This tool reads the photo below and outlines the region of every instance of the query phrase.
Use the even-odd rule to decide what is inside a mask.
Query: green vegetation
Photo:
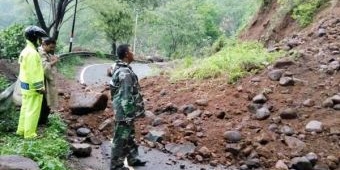
[[[25,40],[23,34],[24,25],[15,24],[5,29],[0,31],[0,59],[3,58],[10,59],[14,59],[18,58],[21,51],[25,46]]]
[[[137,49],[139,53],[147,55],[160,55],[175,59],[178,58],[182,58],[189,55],[195,57],[204,56],[212,44],[221,36],[231,37],[236,35],[238,31],[244,27],[249,21],[251,17],[257,10],[262,2],[250,0],[238,1],[227,0],[223,1],[217,0],[204,0],[200,1],[194,0],[176,0],[174,1],[169,1],[162,5],[154,9],[145,11],[141,16],[141,22],[137,33],[139,45]]]
[[[1,103],[0,108],[0,133],[3,132],[11,132],[16,130],[19,116],[19,112],[18,110],[11,100],[12,99],[6,99]]]
[[[175,80],[182,79],[188,79],[192,78],[197,79],[204,79],[214,77],[223,76],[227,76],[229,83],[235,83],[239,78],[248,74],[253,73],[260,69],[261,69],[279,57],[280,53],[268,53],[261,43],[253,42],[245,42],[241,43],[234,40],[228,40],[224,48],[213,56],[207,58],[194,60],[192,58],[188,58],[181,60],[182,66],[171,73],[171,77]]]
[[[62,122],[61,118],[56,114],[54,114],[49,117],[50,122],[42,135],[35,139],[28,140],[10,133],[5,133],[0,131],[1,140],[0,138],[0,155],[8,154],[21,155],[32,159],[37,162],[42,170],[65,170],[67,169],[64,164],[64,160],[69,152],[69,147],[64,135],[66,129],[66,125]]]
[[[317,11],[321,6],[327,2],[327,0],[311,0],[303,1],[299,0],[302,1],[293,9],[292,18],[293,18],[301,25],[299,26],[305,27],[309,25],[313,20],[313,18]]]
[[[1,92],[7,88],[10,84],[8,80],[7,81],[6,77],[0,74],[0,92]]]
[[[71,79],[75,77],[76,71],[76,66],[80,66],[84,63],[82,58],[79,56],[68,56],[60,60],[57,65],[58,71],[58,72],[62,74],[67,78]]]

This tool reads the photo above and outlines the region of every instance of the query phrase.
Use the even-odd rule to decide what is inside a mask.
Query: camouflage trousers
[[[118,168],[123,166],[125,157],[127,157],[128,162],[134,162],[138,155],[138,146],[134,140],[135,136],[134,122],[132,121],[128,122],[122,121],[116,121],[115,123],[115,127],[113,135],[112,151],[111,162],[111,169],[113,169]]]

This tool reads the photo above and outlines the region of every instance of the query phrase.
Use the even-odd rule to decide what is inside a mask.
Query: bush
[[[30,140],[24,139],[18,136],[11,133],[5,133],[0,131],[1,140],[0,138],[0,155],[8,154],[21,155],[32,159],[38,163],[40,169],[45,170],[67,170],[66,166],[64,165],[64,161],[69,153],[69,147],[68,143],[65,139],[66,124],[62,122],[61,118],[56,114],[54,114],[49,117],[49,123],[43,134],[37,138]]]
[[[228,76],[228,83],[234,83],[240,78],[246,75],[257,71],[267,65],[278,57],[280,53],[268,53],[261,43],[253,42],[246,42],[240,43],[233,40],[229,40],[226,44],[224,48],[219,52],[210,57],[202,59],[198,59],[188,66],[188,64],[183,64],[178,68],[174,71],[170,73],[173,80],[184,79],[203,79],[221,76]],[[188,63],[186,62],[179,62],[182,63]]]
[[[1,31],[0,32],[0,58],[13,59],[14,59],[18,58],[21,51],[25,46],[25,39],[23,35],[24,26],[19,24],[15,24]]]
[[[319,8],[329,0],[305,0],[307,1],[302,2],[293,9],[292,18],[296,20],[298,22],[300,26],[305,27],[310,24],[313,20],[313,18]]]
[[[78,66],[83,65],[83,61],[80,56],[67,56],[67,57],[60,59],[60,60],[57,65],[57,67],[58,71],[66,77],[70,79],[74,78],[74,77],[76,73],[76,66]]]

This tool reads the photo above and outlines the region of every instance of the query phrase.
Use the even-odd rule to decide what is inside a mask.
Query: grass
[[[309,25],[313,20],[313,18],[316,13],[320,7],[328,1],[329,0],[308,0],[304,1],[301,1],[299,5],[298,5],[293,9],[292,18],[296,20],[298,20],[297,21],[301,27],[305,27]]]
[[[76,73],[76,66],[80,66],[84,64],[84,62],[80,56],[69,56],[65,58],[58,62],[57,66],[59,73],[60,73],[65,76],[65,77],[69,79],[73,79],[75,77]]]
[[[30,158],[35,161],[39,164],[40,169],[45,170],[67,170],[66,166],[64,165],[64,161],[69,153],[69,147],[68,143],[65,139],[64,133],[65,135],[66,126],[61,119],[57,114],[54,114],[49,117],[50,122],[42,135],[35,139],[26,140],[12,133],[4,132],[0,131],[0,155],[21,155]]]
[[[210,57],[201,59],[196,59],[188,57],[180,61],[179,67],[174,70],[170,73],[172,80],[189,79],[204,79],[216,77],[221,76],[226,76],[229,83],[234,83],[240,78],[244,76],[255,72],[263,68],[267,65],[272,62],[280,56],[280,53],[268,53],[261,43],[253,42],[237,42],[234,40],[229,40],[226,45],[222,50]]]
[[[0,92],[1,92],[7,88],[10,84],[10,83],[6,78],[6,77],[0,74]]]

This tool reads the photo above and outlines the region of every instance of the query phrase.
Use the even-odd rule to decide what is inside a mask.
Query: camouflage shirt
[[[112,78],[111,87],[113,102],[113,107],[115,111],[115,121],[124,121],[128,120],[133,119],[144,114],[145,110],[144,109],[144,104],[142,96],[140,93],[140,86],[138,82],[138,78],[131,68],[128,64],[120,60],[118,60],[113,70],[113,74]]]

